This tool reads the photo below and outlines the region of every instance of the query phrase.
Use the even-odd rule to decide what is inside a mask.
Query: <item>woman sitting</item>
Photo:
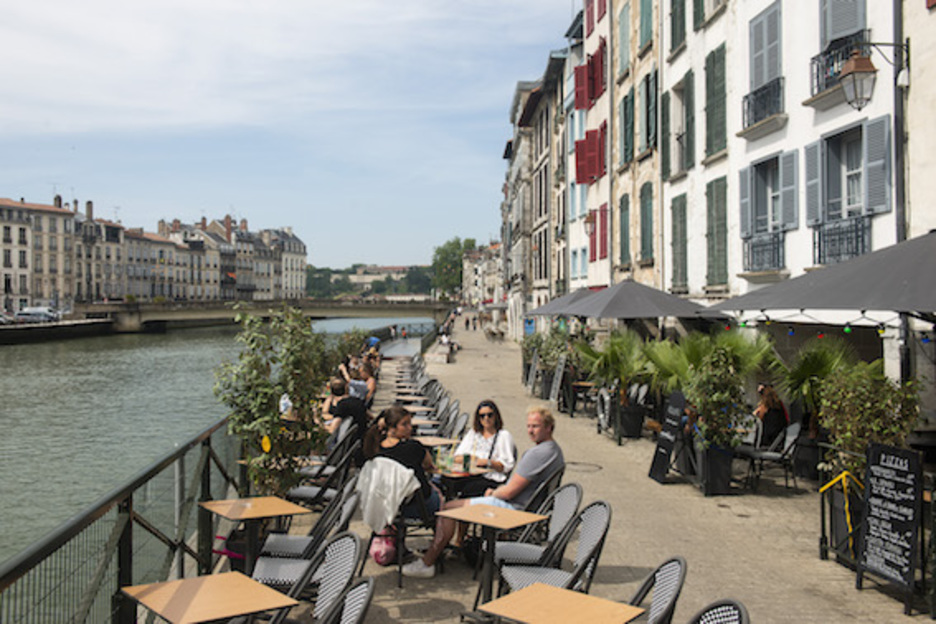
[[[516,463],[515,444],[511,434],[503,428],[503,420],[495,403],[490,400],[484,400],[476,407],[472,427],[466,434],[453,453],[456,458],[466,455],[472,456],[472,463],[480,468],[489,468],[484,474],[453,480],[452,489],[457,498],[483,496],[487,489],[503,484]]]
[[[412,415],[401,406],[395,405],[382,411],[376,422],[368,430],[364,440],[364,453],[366,460],[378,456],[390,458],[413,470],[420,485],[426,508],[430,515],[434,515],[441,507],[443,500],[440,492],[430,482],[426,473],[435,471],[431,456],[425,447],[417,441],[412,439]],[[421,518],[421,512],[418,501],[414,499],[403,506],[401,510],[404,516],[411,518]]]
[[[758,393],[761,397],[758,405],[754,411],[754,415],[762,421],[761,447],[768,447],[784,432],[789,423],[789,419],[785,407],[776,392],[771,385],[762,383],[758,387]]]

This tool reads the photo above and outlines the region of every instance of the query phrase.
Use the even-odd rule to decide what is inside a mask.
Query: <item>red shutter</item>
[[[606,13],[607,5],[607,0],[597,0],[597,21],[599,21],[603,18]]]
[[[588,183],[592,182],[597,177],[598,167],[598,130],[586,131],[585,144],[584,146],[586,157],[585,171]]]
[[[608,223],[607,225],[608,213],[607,204],[603,204],[598,211],[598,221],[596,229],[599,233],[599,257],[604,260],[608,255],[607,241],[608,243]]]
[[[587,69],[586,74],[587,82],[587,86],[586,90],[589,109],[594,104],[595,96],[594,65],[593,56],[588,56],[586,65]]]
[[[604,93],[605,89],[605,65],[606,45],[605,40],[603,37],[595,54],[596,72],[596,97]]]
[[[607,173],[607,156],[606,152],[607,144],[607,122],[605,121],[599,127],[597,142],[597,166],[595,172],[596,177],[600,178]]]
[[[574,67],[575,89],[575,109],[582,110],[589,108],[588,85],[589,81],[588,76],[589,68],[586,64]]]
[[[597,253],[596,240],[598,228],[597,221],[593,227],[589,236],[589,262],[595,262],[597,258]],[[588,212],[594,218],[596,217],[594,209]]]
[[[586,28],[586,37],[591,35],[594,29],[595,22],[594,5],[594,0],[585,0]]]
[[[590,182],[588,167],[588,140],[584,139],[575,142],[576,172],[576,184],[586,184]]]

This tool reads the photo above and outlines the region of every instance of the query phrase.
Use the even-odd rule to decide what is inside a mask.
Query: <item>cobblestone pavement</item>
[[[705,498],[696,488],[673,477],[673,483],[662,485],[647,477],[655,445],[649,437],[625,441],[619,448],[610,437],[597,435],[594,419],[557,414],[556,436],[568,463],[564,482],[576,481],[584,487],[584,504],[602,498],[613,507],[612,525],[591,593],[614,600],[628,600],[646,574],[671,555],[682,555],[688,562],[688,573],[673,621],[684,622],[709,602],[726,597],[738,598],[748,607],[753,622],[877,623],[911,621],[902,614],[902,603],[868,580],[863,591],[855,590],[853,572],[831,561],[821,561],[818,556],[819,500],[815,483],[800,481],[798,490],[784,488],[782,473],[766,475],[758,492]],[[429,363],[428,369],[461,404],[461,410],[472,412],[479,401],[488,397],[497,403],[522,452],[531,446],[525,432],[525,411],[531,404],[543,403],[530,397],[520,382],[520,346],[509,341],[488,342],[481,331],[459,330],[452,336],[462,347],[451,364]],[[367,622],[456,622],[460,612],[470,607],[477,586],[466,563],[456,558],[446,561],[445,571],[432,579],[405,579],[403,589],[396,588],[396,568],[381,568],[369,560],[364,573],[378,577],[377,591]],[[351,526],[363,536],[369,535],[365,526],[359,523]],[[428,540],[412,539],[410,547],[423,548]],[[386,402],[390,390],[384,387],[377,397]],[[928,616],[916,614],[913,619],[928,622]]]

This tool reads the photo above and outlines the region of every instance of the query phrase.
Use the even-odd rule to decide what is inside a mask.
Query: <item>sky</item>
[[[247,0],[42,0],[5,4],[0,15],[0,196],[50,205],[57,193],[67,202],[94,201],[94,216],[155,232],[158,220],[246,219],[251,230],[289,226],[307,245],[310,264],[341,269],[355,263],[390,265],[430,264],[434,248],[455,236],[486,242],[499,239],[501,191],[506,167],[502,152],[512,132],[508,114],[517,81],[541,78],[551,50],[565,48],[564,35],[581,0]]]

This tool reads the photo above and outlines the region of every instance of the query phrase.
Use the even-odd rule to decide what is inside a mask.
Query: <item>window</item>
[[[619,207],[620,233],[620,264],[625,267],[631,266],[630,239],[630,217],[629,194],[621,195]]]
[[[6,268],[12,268],[12,254],[11,250],[3,250],[3,266]]]
[[[641,187],[640,196],[640,219],[641,261],[653,261],[653,194],[652,183],[648,182]]]
[[[634,157],[634,90],[632,86],[619,104],[618,109],[619,126],[620,130],[619,145],[620,165],[622,166],[632,161]]]
[[[629,70],[630,60],[630,2],[624,4],[619,13],[618,24],[618,58],[619,76]]]
[[[580,110],[590,108],[605,91],[606,87],[606,57],[607,45],[606,40],[602,36],[594,53],[589,55],[585,64],[574,68],[575,88],[574,108]]]
[[[865,0],[820,0],[820,48],[825,51],[837,40],[847,37],[866,29]]]
[[[599,234],[598,246],[599,250],[598,251],[599,259],[606,259],[608,256],[608,205],[606,203],[601,205],[598,211],[598,217],[597,222]]]
[[[750,65],[750,91],[755,91],[771,82],[780,78],[781,74],[781,9],[780,0],[778,0],[750,21],[749,25]]]
[[[685,43],[686,31],[686,0],[671,0],[670,25],[671,46],[670,49],[674,51]]]
[[[28,294],[28,281],[26,275],[19,275],[19,290],[20,294]],[[24,307],[26,306],[21,306]]]
[[[12,239],[11,226],[3,226],[3,243],[12,243]]]
[[[654,70],[645,75],[638,85],[640,105],[639,112],[640,116],[638,138],[638,154],[642,154],[656,145],[656,96],[657,72]]]
[[[664,179],[668,179],[672,167],[673,173],[678,173],[691,169],[694,163],[694,73],[689,69],[681,82],[674,86],[671,94],[667,92],[661,95],[661,166]]]
[[[606,174],[607,168],[606,148],[607,140],[607,123],[603,121],[599,129],[586,131],[585,139],[576,142],[576,184],[590,184]]]
[[[34,231],[43,231],[43,217],[40,215],[35,215],[33,219],[33,227]]]
[[[671,206],[672,218],[672,252],[673,256],[672,279],[672,290],[685,291],[688,285],[687,238],[687,217],[686,213],[687,197],[685,193],[673,198]]]
[[[745,239],[761,234],[796,229],[798,225],[798,153],[795,149],[741,170],[739,180],[740,222],[741,237]]]
[[[727,0],[693,0],[693,23],[695,31],[701,29],[708,19],[712,19],[719,10],[725,5]]]
[[[571,250],[570,267],[570,277],[574,278],[578,277],[578,250]]]
[[[596,21],[600,21],[607,13],[607,0],[597,0],[597,4],[596,11],[597,12]]]
[[[27,251],[23,250],[19,252],[19,268],[28,268],[27,257]]]
[[[711,156],[726,148],[727,143],[726,116],[725,45],[723,44],[706,56],[706,155]]]
[[[43,267],[42,256],[39,252],[34,255],[34,271],[37,273],[43,273]]]
[[[595,0],[585,0],[585,22],[586,36],[589,36],[593,33],[595,24],[595,8],[594,4]]]
[[[570,181],[568,188],[569,200],[569,220],[575,220],[577,216],[577,189],[575,181]]]
[[[649,47],[652,41],[653,21],[653,0],[640,0],[639,46],[641,53],[645,48]]]
[[[728,281],[727,256],[727,179],[723,177],[709,182],[706,187],[707,229],[707,285],[712,286],[726,285]]]
[[[26,228],[20,227],[18,232],[19,236],[18,239],[18,243],[22,245],[27,245],[27,239]]]
[[[589,213],[595,220],[595,225],[591,229],[589,237],[589,250],[588,254],[589,262],[595,262],[597,259],[598,247],[599,227],[597,215],[593,213],[597,212],[593,210]]]

